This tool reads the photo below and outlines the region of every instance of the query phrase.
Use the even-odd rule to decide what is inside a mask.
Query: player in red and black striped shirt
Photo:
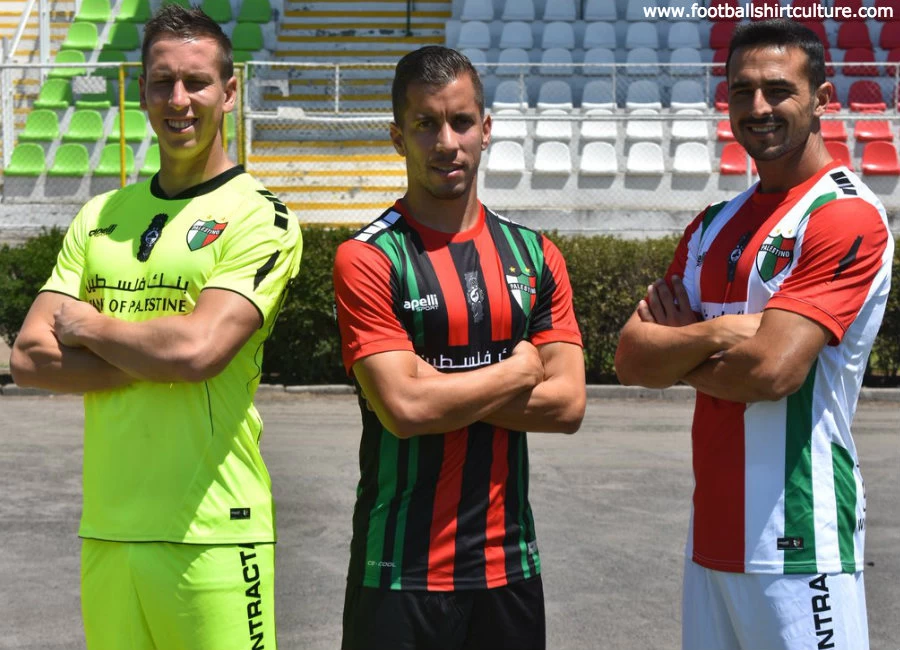
[[[358,489],[344,617],[343,648],[544,648],[544,611],[539,557],[528,493],[528,458],[525,430],[573,433],[580,426],[585,404],[583,353],[565,263],[557,248],[540,234],[499,217],[478,202],[475,183],[481,153],[490,143],[491,117],[485,115],[480,78],[464,55],[442,47],[425,47],[399,61],[394,82],[392,142],[407,164],[408,194],[337,250],[334,279],[345,366],[360,385],[363,426]]]

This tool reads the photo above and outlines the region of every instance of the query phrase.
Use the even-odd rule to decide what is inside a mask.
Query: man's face
[[[407,104],[403,117],[403,124],[391,124],[391,138],[397,152],[406,158],[408,183],[411,194],[424,192],[439,200],[460,198],[473,189],[481,154],[490,142],[491,118],[480,114],[471,78],[466,73],[445,86],[439,87],[413,83],[407,90]]]
[[[154,41],[149,48],[147,59],[144,63],[146,75],[140,79],[141,107],[146,110],[151,126],[158,136],[161,150],[173,158],[191,158],[211,149],[214,143],[218,143],[217,137],[224,114],[233,110],[236,94],[236,78],[223,81],[221,77],[217,43],[211,37],[188,40],[172,37],[163,37]]]
[[[813,127],[815,119],[823,114],[830,94],[830,84],[825,84],[815,91],[811,90],[807,74],[807,54],[798,47],[765,46],[761,47],[747,46],[735,51],[729,64],[729,116],[735,138],[756,161],[775,160],[805,145]]]

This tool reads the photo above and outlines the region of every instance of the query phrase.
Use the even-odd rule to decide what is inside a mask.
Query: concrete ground
[[[583,428],[576,436],[531,435],[532,497],[542,558],[547,603],[548,647],[552,650],[672,650],[680,647],[680,580],[691,489],[689,429],[692,403],[686,400],[590,400]],[[0,396],[0,491],[0,535],[5,542],[0,567],[6,585],[0,592],[0,648],[26,650],[83,649],[78,593],[78,540],[75,534],[80,509],[81,403],[77,397],[18,397]],[[275,485],[280,536],[276,582],[279,642],[282,650],[333,650],[339,646],[341,612],[357,466],[359,418],[355,401],[351,396],[301,396],[267,392],[258,403],[267,426],[262,447]],[[854,429],[866,482],[868,501],[866,576],[872,650],[900,649],[900,408],[897,403],[862,402]]]

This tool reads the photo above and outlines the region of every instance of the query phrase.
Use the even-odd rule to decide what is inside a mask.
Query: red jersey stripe
[[[492,239],[488,228],[484,228],[474,240],[474,244],[479,256],[481,270],[484,280],[489,304],[492,312],[491,325],[492,329],[491,336],[493,341],[500,341],[510,338],[512,327],[512,315],[510,298],[505,283],[496,247]]]
[[[445,311],[448,317],[448,345],[453,346],[465,346],[469,344],[469,330],[468,317],[469,311],[459,276],[448,247],[442,247],[428,251],[428,255],[433,267],[443,294],[443,298],[445,302]]]
[[[461,429],[444,435],[444,450],[442,463],[433,501],[433,513],[430,534],[427,583],[427,589],[437,591],[449,591],[454,589],[454,574],[459,503],[461,498],[462,476],[468,445],[468,433],[466,429]]]
[[[506,570],[506,557],[503,544],[506,531],[505,515],[506,505],[505,491],[509,473],[508,458],[508,431],[495,427],[493,435],[493,450],[489,491],[490,494],[486,525],[485,554],[486,565],[485,569],[487,587],[492,588],[506,585],[508,581]]]

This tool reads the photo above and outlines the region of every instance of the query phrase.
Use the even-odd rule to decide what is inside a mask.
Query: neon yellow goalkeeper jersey
[[[105,315],[132,322],[191,312],[203,288],[232,290],[253,302],[264,322],[219,375],[201,383],[138,382],[120,389],[85,394],[85,418],[83,511],[79,534],[88,538],[124,541],[160,541],[214,544],[265,542],[275,541],[274,509],[270,479],[259,450],[262,422],[252,402],[260,377],[263,344],[272,329],[288,280],[298,273],[302,240],[297,218],[278,199],[238,166],[173,198],[164,198],[156,178],[96,197],[83,207],[69,228],[52,275],[41,290],[61,293],[89,302]]]

